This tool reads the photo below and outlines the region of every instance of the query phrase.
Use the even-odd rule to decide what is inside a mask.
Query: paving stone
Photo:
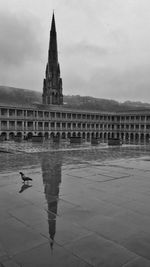
[[[143,257],[149,260],[150,260],[150,232],[148,233],[142,232],[138,232],[138,234],[131,234],[128,238],[123,244],[123,246],[127,248],[128,250],[132,251],[138,255]]]
[[[86,261],[90,264],[94,266],[116,267],[117,267],[121,266],[128,261],[134,259],[137,255],[120,246],[103,238],[96,235],[97,234],[93,234],[76,241],[69,245],[64,246],[74,254]]]
[[[7,251],[8,255],[13,255],[31,248],[40,244],[46,242],[46,239],[40,235],[34,230],[30,228],[25,226],[22,222],[20,222],[13,218],[11,218],[4,223],[6,224],[2,224],[0,228],[0,240],[2,245],[5,249]]]
[[[17,262],[11,261],[13,260],[10,260],[6,261],[2,263],[2,267],[21,267],[21,265],[16,263]]]
[[[125,267],[149,267],[150,265],[150,261],[145,259],[141,257],[137,257],[137,258],[131,261],[124,265],[122,266]]]
[[[56,244],[53,245],[53,250],[51,247],[50,243],[46,243],[28,251],[23,253],[21,253],[15,256],[15,260],[19,263],[20,263],[22,267],[42,267],[40,266],[46,267],[50,267],[48,266],[55,267],[88,267],[92,266],[85,261],[73,255],[66,250],[62,247],[61,247]]]

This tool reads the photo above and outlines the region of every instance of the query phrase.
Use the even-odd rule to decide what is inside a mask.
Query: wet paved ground
[[[135,146],[109,147],[102,145],[95,147],[88,145],[72,147],[61,146],[51,147],[45,143],[46,149],[40,145],[22,144],[15,145],[8,143],[7,148],[12,151],[16,148],[14,154],[0,153],[0,266],[11,267],[21,266],[26,267],[86,267],[90,266],[103,267],[150,267],[150,163],[150,146]],[[34,180],[28,184],[23,184],[20,178],[19,171],[23,172]],[[25,153],[17,151],[25,151]]]

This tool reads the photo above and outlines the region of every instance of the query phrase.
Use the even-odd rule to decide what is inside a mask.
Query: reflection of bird
[[[21,193],[28,188],[32,187],[32,185],[29,185],[24,183],[21,188],[19,192],[20,193]]]
[[[21,172],[19,172],[24,183],[27,181],[28,183],[28,181],[32,181],[32,179],[28,177],[24,176],[26,175]]]

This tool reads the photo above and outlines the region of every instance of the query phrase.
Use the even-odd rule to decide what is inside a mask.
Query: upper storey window
[[[14,116],[15,114],[15,109],[10,109],[9,112],[9,116]]]
[[[33,115],[33,111],[31,110],[27,110],[27,115],[28,117],[32,117]]]
[[[58,111],[56,114],[56,118],[60,118],[60,113]]]
[[[17,110],[17,116],[22,116],[23,112],[22,110]]]
[[[67,116],[67,118],[71,119],[71,113],[68,113]]]
[[[44,112],[44,115],[47,119],[49,116],[49,112]]]
[[[1,115],[4,115],[2,116],[7,115],[7,109],[2,108],[1,111]]]
[[[66,118],[66,113],[62,113],[62,118]]]
[[[41,118],[43,118],[43,112],[42,111],[38,111],[38,116]]]
[[[55,118],[55,113],[53,112],[50,113],[51,117],[51,118]]]

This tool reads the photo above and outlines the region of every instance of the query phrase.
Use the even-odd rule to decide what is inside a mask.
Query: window
[[[9,112],[9,116],[14,116],[15,114],[15,110],[14,109],[10,109]]]
[[[49,112],[44,112],[44,115],[47,119],[49,116]]]
[[[1,111],[1,115],[6,115],[7,113],[7,109],[2,108]]]

